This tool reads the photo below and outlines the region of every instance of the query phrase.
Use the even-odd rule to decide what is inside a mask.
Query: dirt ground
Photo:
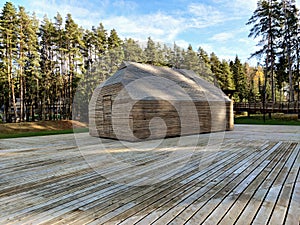
[[[50,131],[48,130],[66,130],[76,128],[83,128],[87,127],[87,124],[78,121],[66,120],[61,120],[57,121],[45,121],[31,122],[11,123],[6,123],[0,124],[0,133],[13,134],[27,132]]]

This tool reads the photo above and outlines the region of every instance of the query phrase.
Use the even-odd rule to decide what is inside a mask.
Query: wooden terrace
[[[0,140],[0,224],[154,224],[284,224],[299,225],[300,217],[300,176],[299,172],[300,158],[300,126],[270,126],[236,125],[235,130],[229,132],[188,136],[179,144],[179,138],[166,139],[164,144],[155,148],[156,141],[145,142],[140,149],[137,142],[129,144],[113,140],[90,137],[87,133],[24,138]],[[174,149],[174,144],[179,146]]]

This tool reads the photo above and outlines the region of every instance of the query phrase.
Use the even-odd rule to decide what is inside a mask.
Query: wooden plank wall
[[[145,139],[150,139],[170,137],[201,133],[215,132],[233,129],[233,107],[231,101],[213,101],[209,102],[205,101],[169,101],[156,99],[133,101],[120,84],[103,87],[99,93],[94,106],[90,107],[90,125],[95,125],[90,127],[90,135],[95,136],[132,141],[139,141]],[[120,99],[120,92],[123,88],[122,95]]]

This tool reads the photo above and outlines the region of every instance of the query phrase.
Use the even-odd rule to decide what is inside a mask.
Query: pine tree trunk
[[[23,82],[23,62],[22,62],[24,58],[23,39],[22,28],[23,28],[21,24],[20,31],[21,31],[20,34],[21,35],[20,38],[19,57],[19,61],[20,60],[19,64],[20,66],[19,70],[20,78],[20,121],[23,122],[24,112],[24,108],[23,102],[24,98],[23,93],[24,95]]]
[[[44,92],[43,95],[41,105],[42,111],[41,109],[42,113],[42,121],[45,121],[46,119],[46,96]]]
[[[73,72],[72,63],[71,54],[69,54],[69,97],[68,95],[69,99],[68,110],[67,119],[69,120],[71,118],[72,110],[72,88],[73,78],[72,74]]]
[[[8,106],[7,108],[8,104],[5,98],[4,105],[4,121],[2,122],[7,122],[8,120]]]
[[[23,122],[24,114],[24,93],[23,74],[22,75],[23,71],[21,66],[20,71],[20,121]]]
[[[31,121],[34,122],[35,120],[35,102],[31,102]]]
[[[17,122],[18,115],[17,112],[16,100],[15,93],[15,88],[13,82],[11,87],[12,97],[12,101],[14,113],[15,121],[13,122]]]
[[[274,61],[273,50],[274,52],[273,45],[273,40],[271,31],[273,26],[272,25],[272,16],[270,12],[269,14],[269,39],[269,43],[268,43],[270,51],[271,71],[270,70],[271,82],[271,91],[272,103],[276,102],[275,101],[275,95],[274,74]],[[271,0],[271,5],[273,5],[272,1]],[[267,57],[269,57],[268,54],[267,52]]]
[[[294,92],[292,72],[290,55],[289,48],[288,50],[288,69],[289,73],[288,71],[289,76],[288,74],[289,78],[289,100],[290,102],[294,102]]]
[[[29,114],[27,108],[28,110],[28,105],[30,100],[27,97],[26,99],[27,93],[26,80],[25,78],[23,85],[24,92],[23,101],[24,117],[25,121],[29,121]]]
[[[15,119],[15,123],[16,121],[18,116],[17,113],[16,101],[15,92],[15,85],[12,78],[12,47],[10,47],[10,51],[9,56],[10,54],[9,61],[9,75],[11,83],[11,89],[12,101],[14,113]]]

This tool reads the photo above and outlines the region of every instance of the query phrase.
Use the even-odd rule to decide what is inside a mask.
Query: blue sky
[[[33,0],[27,1],[11,0],[15,6],[22,5],[29,12],[34,12],[41,20],[46,13],[49,18],[53,18],[59,11],[64,18],[67,13],[71,13],[74,19],[79,25],[90,30],[93,25],[97,26],[101,21],[107,31],[115,28],[121,38],[132,38],[141,42],[145,42],[149,36],[155,41],[170,44],[176,43],[177,45],[186,48],[190,43],[196,51],[200,45],[207,53],[215,52],[220,59],[234,59],[237,54],[242,61],[247,61],[251,53],[255,52],[257,40],[253,40],[248,37],[250,26],[245,25],[256,8],[257,0],[204,0],[200,1],[174,0],[155,0],[151,1],[147,0],[56,0]],[[256,59],[252,59],[250,63],[256,66]],[[4,0],[0,7],[2,7],[5,1]],[[299,0],[297,3],[299,8]]]

